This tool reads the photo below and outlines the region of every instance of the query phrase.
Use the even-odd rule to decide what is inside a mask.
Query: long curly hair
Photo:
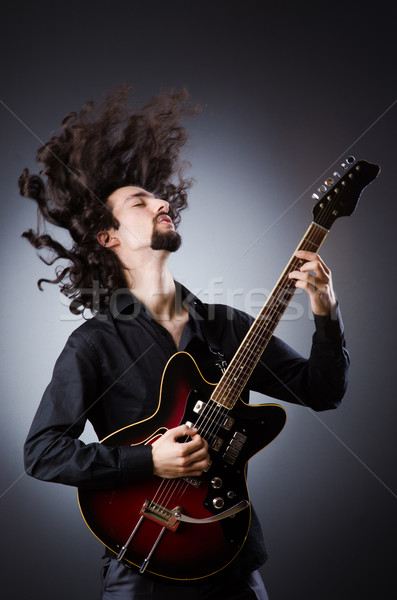
[[[193,180],[184,178],[184,170],[190,164],[180,159],[180,152],[188,138],[187,130],[182,124],[182,118],[198,113],[199,107],[191,104],[187,90],[163,92],[138,111],[127,106],[131,91],[131,86],[120,86],[97,105],[92,101],[86,103],[78,113],[72,111],[63,119],[61,132],[54,136],[37,151],[36,159],[42,167],[40,175],[32,174],[25,168],[18,181],[21,195],[36,200],[38,207],[38,219],[36,231],[30,229],[21,234],[39,251],[48,251],[45,257],[39,252],[40,259],[49,266],[64,258],[68,264],[56,268],[55,279],[39,279],[38,286],[41,290],[43,282],[59,284],[63,294],[71,298],[69,309],[74,314],[80,314],[88,307],[93,313],[108,308],[112,293],[127,286],[121,263],[113,251],[101,245],[97,239],[98,232],[120,227],[106,202],[108,197],[115,189],[128,185],[138,186],[169,202],[171,217],[176,225],[180,222],[180,213],[187,205],[187,194]],[[69,249],[48,234],[45,228],[45,222],[67,229],[72,239]]]

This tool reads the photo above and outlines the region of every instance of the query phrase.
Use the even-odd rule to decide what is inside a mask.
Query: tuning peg
[[[313,193],[311,197],[312,197],[312,199],[317,201],[318,199],[319,201],[319,196],[315,193]]]
[[[319,192],[322,193],[326,192],[327,190],[327,186],[323,184],[324,185],[321,185],[318,189]]]
[[[351,164],[352,165],[355,161],[355,157],[351,156],[349,156],[346,160],[346,162],[340,164],[344,170],[347,170]]]
[[[332,186],[334,182],[333,178],[330,177],[325,180],[325,184],[328,186]]]
[[[339,173],[335,171],[333,174],[334,177],[339,178],[340,178],[340,174]]]

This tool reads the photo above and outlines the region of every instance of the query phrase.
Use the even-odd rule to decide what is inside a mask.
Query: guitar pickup
[[[235,421],[232,417],[225,417],[221,425],[222,428],[228,430],[226,431],[230,431]]]
[[[208,441],[209,447],[215,451],[219,451],[223,443],[223,439],[219,438],[219,437],[209,433],[209,432],[205,430],[201,432],[202,437]],[[195,427],[195,425],[190,421],[186,421],[186,425],[191,428]]]
[[[211,448],[215,451],[219,451],[223,443],[223,439],[213,435],[211,435],[209,440],[208,441]]]

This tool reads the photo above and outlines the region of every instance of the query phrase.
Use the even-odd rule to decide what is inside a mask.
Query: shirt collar
[[[111,301],[109,309],[113,317],[117,319],[121,315],[133,314],[136,316],[143,314],[152,319],[149,312],[143,303],[138,300],[129,289],[121,289],[116,291]],[[187,309],[191,317],[195,319],[201,320],[205,318],[207,311],[201,300],[180,283],[175,280],[176,294],[176,301],[178,305],[183,304]]]

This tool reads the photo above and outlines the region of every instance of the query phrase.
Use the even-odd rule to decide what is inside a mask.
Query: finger
[[[305,281],[309,279],[309,277],[315,278],[314,277],[313,275],[309,273],[305,273],[300,271],[293,271],[289,273],[289,278],[298,280],[303,281]]]
[[[208,445],[206,441],[198,435],[196,434],[192,439],[181,445],[181,455],[184,456],[193,455],[199,452],[201,457],[206,455],[208,451]]]
[[[192,474],[196,471],[196,474],[201,474],[205,470],[207,470],[210,463],[210,457],[207,451],[207,447],[204,447],[199,450],[188,454],[183,453],[176,459],[174,464],[176,469],[178,470],[178,475],[181,476],[188,474]],[[180,445],[185,447],[185,444]]]
[[[315,287],[318,283],[320,283],[319,279],[309,272],[308,273],[299,271],[294,271],[289,274],[289,278],[294,279],[301,282],[306,282]]]
[[[318,298],[324,298],[324,299],[329,297],[329,288],[326,284],[318,285],[314,285],[307,281],[296,281],[296,287],[303,290],[308,293],[309,297],[313,299]]]
[[[319,281],[326,283],[330,281],[331,277],[331,273],[327,266],[320,260],[314,261],[308,261],[302,264],[299,271],[292,271],[288,277],[297,279],[299,277],[298,273],[307,273],[311,272],[317,277]]]
[[[304,273],[296,272],[296,274],[293,278],[295,279],[295,287],[306,290],[310,293],[314,293],[316,289],[315,278],[313,275]]]
[[[297,280],[295,284],[297,288],[302,289],[308,292],[308,294],[312,296],[317,295],[326,294],[327,292],[327,288],[326,284],[316,285],[315,285],[310,281],[306,280]]]
[[[311,270],[322,275],[327,276],[328,276],[330,272],[328,268],[323,262],[319,261],[306,261],[300,268],[301,271],[304,272]]]
[[[202,447],[197,450],[196,450],[185,455],[186,463],[187,464],[192,464],[198,462],[205,461],[209,461],[208,447],[207,445],[203,445]]]
[[[295,252],[295,256],[304,260],[309,261],[313,261],[319,259],[320,259],[320,257],[317,253],[303,250],[298,250]]]
[[[294,255],[298,258],[303,258],[303,260],[318,260],[322,261],[320,255],[315,252],[309,252],[309,250],[297,250]]]
[[[320,265],[324,272],[328,274],[330,273],[330,270],[322,259],[319,254],[307,251],[296,251],[295,256],[306,261],[301,268],[306,267],[307,264],[316,264]]]
[[[194,437],[197,433],[197,429],[193,427],[193,428],[185,424],[183,424],[172,429],[168,430],[167,434],[175,440],[185,436]]]
[[[328,279],[321,280],[318,276],[317,278],[310,273],[303,273],[298,271],[296,272],[292,272],[291,275],[295,280],[295,286],[298,288],[303,289],[307,291],[312,294],[328,293],[329,287],[329,283]]]
[[[190,466],[186,468],[186,472],[188,475],[199,476],[204,472],[207,471],[210,465],[210,461],[209,458],[191,464]]]
[[[205,439],[204,437],[200,436],[201,435],[197,433],[192,436],[192,441],[200,441],[201,445],[204,447],[208,448],[208,443]]]

